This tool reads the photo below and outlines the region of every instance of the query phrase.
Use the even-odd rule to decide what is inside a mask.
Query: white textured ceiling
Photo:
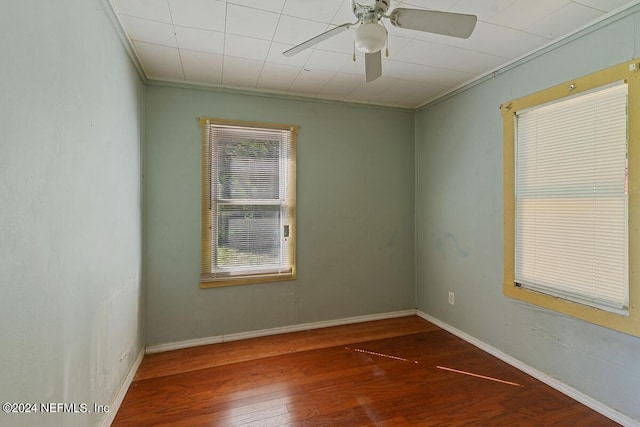
[[[347,31],[293,57],[282,56],[283,51],[337,25],[355,21],[349,0],[111,0],[148,79],[239,88],[340,100],[407,107],[416,107],[587,24],[612,11],[639,1],[621,0],[392,0],[389,11],[397,7],[418,8],[473,14],[478,16],[477,27],[469,39],[461,39],[396,28],[385,21],[389,34],[389,57],[383,59],[383,76],[369,84],[364,82],[364,57],[359,53],[356,62],[352,62],[353,30]]]

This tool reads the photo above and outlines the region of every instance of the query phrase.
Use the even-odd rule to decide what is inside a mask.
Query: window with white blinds
[[[515,206],[514,279],[517,286],[620,314],[626,314],[629,306],[628,209],[628,88],[626,82],[619,82],[558,101],[515,112]]]
[[[236,124],[203,119],[202,124],[203,167],[202,248],[201,281],[202,287],[291,279],[295,278],[295,145],[296,127],[287,125],[255,125],[248,123]]]

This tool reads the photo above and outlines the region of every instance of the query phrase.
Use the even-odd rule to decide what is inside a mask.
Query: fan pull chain
[[[385,46],[385,55],[388,59],[389,55],[389,47],[388,42],[389,44],[389,37],[387,32],[387,34]],[[386,28],[385,29],[386,31]]]
[[[357,62],[356,61],[355,41],[354,40],[353,47],[353,51],[352,58],[353,62]]]

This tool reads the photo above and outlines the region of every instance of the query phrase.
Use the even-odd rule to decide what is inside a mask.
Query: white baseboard
[[[637,421],[613,409],[558,380],[489,345],[459,330],[454,327],[435,318],[417,309],[416,314],[420,317],[434,324],[486,352],[533,377],[579,402],[610,419],[624,426],[631,427],[636,427],[640,425]]]
[[[415,309],[406,310],[345,318],[334,320],[307,323],[240,333],[201,338],[170,343],[151,345],[146,347],[146,354],[156,353],[199,346],[259,337],[302,331],[342,325],[409,316],[417,314]]]
[[[100,424],[101,427],[110,427],[114,419],[136,374],[145,354],[143,347],[139,353],[117,394],[109,407],[109,411]]]

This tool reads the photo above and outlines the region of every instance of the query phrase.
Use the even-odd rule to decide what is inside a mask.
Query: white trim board
[[[293,325],[260,330],[208,337],[169,343],[151,345],[146,347],[146,354],[156,353],[199,346],[267,336],[337,326],[370,321],[381,320],[416,315],[416,309],[407,310],[344,318],[340,319],[307,323]]]
[[[110,22],[114,30],[117,34],[124,49],[142,82],[142,83],[146,83],[148,79],[135,50],[132,42],[125,30],[123,25],[116,11],[117,9],[112,1],[113,0],[101,0],[100,2],[106,15]]]
[[[434,324],[480,349],[494,356],[508,364],[533,377],[610,419],[624,426],[632,427],[640,425],[639,422],[594,399],[558,380],[491,346],[459,330],[454,327],[431,316],[419,310],[416,310],[416,315]]]
[[[139,353],[124,381],[109,407],[109,411],[103,419],[100,424],[101,427],[110,427],[117,413],[118,412],[128,390],[139,368],[144,356],[144,346]]]

